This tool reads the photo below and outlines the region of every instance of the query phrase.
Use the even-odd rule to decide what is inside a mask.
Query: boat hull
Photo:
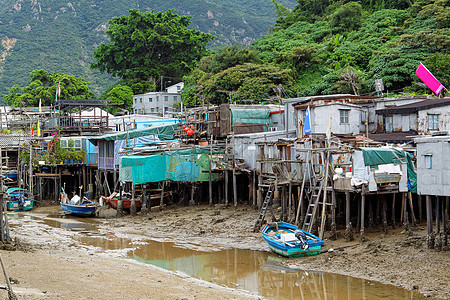
[[[89,216],[95,214],[95,211],[97,206],[89,205],[82,205],[84,204],[79,205],[75,205],[60,203],[62,210],[65,212],[73,214]]]
[[[7,210],[10,211],[28,211],[32,209],[34,204],[34,201],[26,200],[21,208],[18,201],[8,201],[7,204]]]
[[[7,202],[7,210],[10,211],[28,211],[32,209],[34,204],[34,201],[31,195],[28,190],[16,187],[11,187],[13,188],[9,188],[6,192]]]
[[[270,249],[277,254],[290,258],[316,255],[321,253],[321,249],[324,244],[323,240],[305,231],[301,230],[305,235],[308,245],[308,249],[303,249],[299,240],[294,237],[294,230],[300,230],[298,227],[288,223],[282,222],[266,224],[262,232],[264,240],[268,243]],[[283,234],[287,238],[288,236],[292,240],[283,240]]]
[[[118,199],[108,199],[104,201],[111,207],[115,209],[117,209],[117,207]],[[131,206],[131,200],[129,199],[123,199],[123,209],[129,210]],[[142,205],[141,201],[137,199],[135,201],[137,210],[138,209],[141,209]]]

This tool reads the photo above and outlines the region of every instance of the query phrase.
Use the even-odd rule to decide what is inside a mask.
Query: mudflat
[[[74,238],[80,231],[45,226],[44,218],[50,223],[53,215],[57,215],[59,206],[38,207],[29,213],[10,218],[12,245],[1,251],[2,259],[13,283],[12,287],[19,299],[210,299],[216,297],[223,299],[253,299],[259,297],[245,291],[228,288],[192,278],[184,274],[164,270],[151,265],[144,265],[125,258],[124,253],[119,251],[106,251],[77,243]],[[331,240],[325,233],[325,250],[330,250],[317,256],[288,260],[284,265],[303,269],[323,271],[373,280],[417,291],[427,296],[445,299],[450,298],[450,256],[448,250],[438,251],[426,248],[426,222],[406,233],[402,228],[390,229],[386,235],[378,228],[366,228],[366,241],[361,243],[356,231],[354,241],[346,243],[343,237],[344,229],[338,230],[338,240]],[[102,209],[100,218],[94,218],[100,234],[114,233],[115,237],[129,239],[137,242],[148,239],[182,242],[188,248],[209,251],[232,248],[270,251],[259,233],[252,232],[258,212],[247,206],[225,208],[221,206],[168,207],[163,210],[116,218],[114,210]],[[1,289],[0,295],[6,298],[7,292]]]

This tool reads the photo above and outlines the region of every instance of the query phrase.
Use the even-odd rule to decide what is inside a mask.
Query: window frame
[[[350,124],[349,121],[349,111],[351,110],[347,109],[339,109],[340,117],[340,124],[346,125]]]
[[[428,121],[428,130],[432,130],[435,131],[439,130],[439,114],[429,114],[427,115]]]

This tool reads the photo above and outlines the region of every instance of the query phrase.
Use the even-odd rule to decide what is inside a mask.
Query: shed
[[[95,137],[89,139],[93,144],[98,146],[98,169],[116,169],[119,164],[119,158],[124,155],[118,152],[127,145],[133,145],[147,143],[151,143],[157,141],[163,141],[172,140],[174,135],[174,131],[177,125],[175,124],[153,127],[141,130],[135,130],[106,135]]]
[[[192,148],[183,150],[167,151],[151,155],[132,155],[122,157],[120,161],[119,174],[119,180],[123,182],[130,182],[134,185],[170,180],[175,181],[195,182],[198,181],[209,181],[209,161],[210,149]],[[217,174],[211,174],[212,180],[216,179]],[[214,151],[214,154],[224,153],[222,151]]]
[[[417,138],[414,140],[417,146],[417,169],[418,173],[417,182],[417,190],[419,195],[446,196],[450,196],[450,135],[446,135],[444,136],[432,136]]]

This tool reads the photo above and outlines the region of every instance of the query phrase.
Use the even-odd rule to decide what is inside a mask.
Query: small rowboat
[[[274,252],[283,256],[291,258],[298,257],[316,255],[321,253],[321,248],[324,244],[324,242],[316,236],[300,229],[296,226],[285,222],[276,222],[268,224],[263,228],[262,233],[264,239],[268,244],[270,249]],[[297,238],[294,233],[296,230],[300,230],[306,238],[308,247],[303,247],[302,243]]]
[[[104,196],[101,197],[104,204],[109,206],[114,209],[117,209],[117,202],[119,199],[119,195],[116,191],[108,197]],[[160,205],[161,199],[161,194],[151,194],[146,196],[147,200],[147,204],[151,207]],[[131,206],[131,193],[122,193],[123,209],[125,210],[129,210]],[[135,199],[137,211],[142,208],[142,202],[140,197]],[[167,202],[170,194],[166,192],[163,196],[163,202]]]
[[[76,215],[86,216],[90,216],[94,215],[97,207],[99,207],[99,203],[88,200],[85,196],[82,200],[78,195],[75,195],[70,201],[63,187],[61,187],[62,191],[61,196],[61,200],[60,204],[62,209],[64,213],[68,213]]]
[[[12,211],[27,211],[32,209],[33,207],[34,202],[28,190],[16,187],[11,187],[13,188],[9,188],[6,192],[7,198],[7,210]]]
[[[79,204],[60,203],[62,210],[66,213],[89,216],[94,215],[96,209],[99,205],[98,203],[87,200],[86,200]]]
[[[114,198],[104,197],[103,198],[104,203],[110,206],[111,208],[116,209],[117,209],[118,198]],[[124,199],[126,198],[122,199],[123,203],[123,209],[125,210],[129,210],[131,206],[131,199]],[[139,199],[135,199],[136,207],[137,210],[141,209],[142,205],[141,200]]]

